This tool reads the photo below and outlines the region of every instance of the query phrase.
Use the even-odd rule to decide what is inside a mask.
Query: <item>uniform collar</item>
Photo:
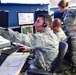
[[[51,30],[50,26],[48,29],[47,27],[44,31],[44,32],[51,31]]]

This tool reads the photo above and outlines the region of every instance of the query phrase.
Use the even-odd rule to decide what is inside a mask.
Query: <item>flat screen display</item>
[[[28,12],[19,12],[17,13],[18,19],[18,25],[25,25],[30,24],[34,24],[34,13],[30,12],[26,13]]]
[[[61,20],[62,21],[63,21],[63,17],[62,19],[63,13],[61,13],[58,11],[54,11],[54,20],[56,18],[60,18]]]
[[[21,33],[27,34],[28,33],[33,33],[33,25],[27,25],[25,26],[21,26]]]

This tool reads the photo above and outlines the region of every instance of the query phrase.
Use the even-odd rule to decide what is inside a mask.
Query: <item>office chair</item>
[[[50,72],[43,70],[31,68],[27,70],[29,71],[27,71],[28,75],[52,75],[57,72],[58,68],[59,69],[64,57],[66,53],[68,48],[68,44],[65,42],[60,42],[59,45],[59,49],[58,60],[54,68],[52,68],[52,69]]]

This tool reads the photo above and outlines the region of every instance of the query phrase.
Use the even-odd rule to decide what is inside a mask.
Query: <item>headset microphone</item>
[[[36,26],[36,28],[43,27],[43,25],[39,25],[41,26]]]

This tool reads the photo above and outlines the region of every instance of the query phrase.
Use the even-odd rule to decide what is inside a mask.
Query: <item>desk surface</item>
[[[3,75],[18,75],[22,68],[27,59],[27,57],[28,57],[30,53],[14,53],[10,55],[9,55],[5,61],[3,63],[0,68],[0,74]]]

